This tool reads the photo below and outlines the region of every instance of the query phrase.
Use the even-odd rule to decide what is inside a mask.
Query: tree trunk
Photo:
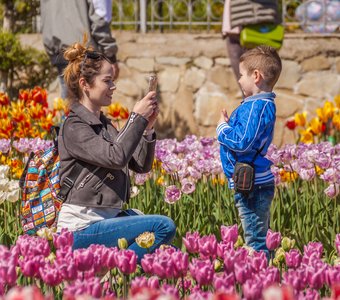
[[[6,0],[8,1],[4,1],[4,5],[3,22],[3,30],[6,31],[11,32],[13,31],[14,21],[14,9],[13,0]]]
[[[0,92],[6,93],[7,89],[8,73],[4,71],[0,70]]]

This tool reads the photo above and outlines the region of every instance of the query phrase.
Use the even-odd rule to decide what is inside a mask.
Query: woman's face
[[[111,64],[107,60],[103,60],[102,66],[99,74],[94,77],[94,81],[87,90],[88,94],[87,95],[90,102],[92,106],[99,108],[103,106],[107,106],[111,104],[112,96],[113,92],[116,88],[113,80],[114,76],[114,72]]]

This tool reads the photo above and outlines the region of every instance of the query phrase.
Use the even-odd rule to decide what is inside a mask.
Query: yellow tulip
[[[339,130],[340,130],[340,114],[338,113],[339,114],[335,114],[333,117],[332,122],[335,128]]]
[[[297,126],[299,126],[304,127],[306,123],[306,119],[307,113],[305,112],[301,113],[296,113],[294,117],[294,120]]]
[[[149,248],[153,245],[155,240],[155,236],[153,232],[145,232],[141,234],[135,239],[135,240],[138,246],[142,248]]]
[[[299,131],[300,137],[300,141],[303,143],[309,144],[314,142],[314,138],[313,134],[312,134],[310,129],[306,129],[308,130],[301,130]]]
[[[59,97],[53,100],[53,109],[57,111],[66,111],[66,110],[67,104],[66,106],[66,101]]]
[[[118,245],[119,249],[127,249],[128,245],[128,243],[126,239],[124,238],[119,238],[118,241]]]
[[[322,131],[322,123],[320,119],[316,117],[312,119],[310,123],[310,128],[312,132],[316,135],[319,135]]]
[[[326,123],[331,117],[332,119],[335,109],[334,105],[332,102],[326,101],[323,107],[321,108],[316,109],[316,112],[320,120],[324,123]]]

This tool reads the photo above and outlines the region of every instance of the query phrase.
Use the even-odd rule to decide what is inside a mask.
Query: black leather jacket
[[[71,111],[59,133],[58,140],[58,149],[60,157],[60,172],[61,186],[77,161],[83,167],[65,201],[67,203],[90,207],[102,207],[121,208],[123,202],[128,200],[130,195],[130,186],[129,169],[139,173],[145,173],[151,171],[155,148],[155,134],[150,142],[142,135],[149,121],[137,113],[131,113],[126,124],[119,132],[103,114],[98,118],[80,103],[74,103],[71,107]]]

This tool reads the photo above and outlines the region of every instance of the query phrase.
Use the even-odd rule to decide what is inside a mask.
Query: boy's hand
[[[228,122],[229,120],[228,114],[226,110],[227,109],[222,109],[220,119],[219,118],[218,124],[220,124],[224,122]]]

